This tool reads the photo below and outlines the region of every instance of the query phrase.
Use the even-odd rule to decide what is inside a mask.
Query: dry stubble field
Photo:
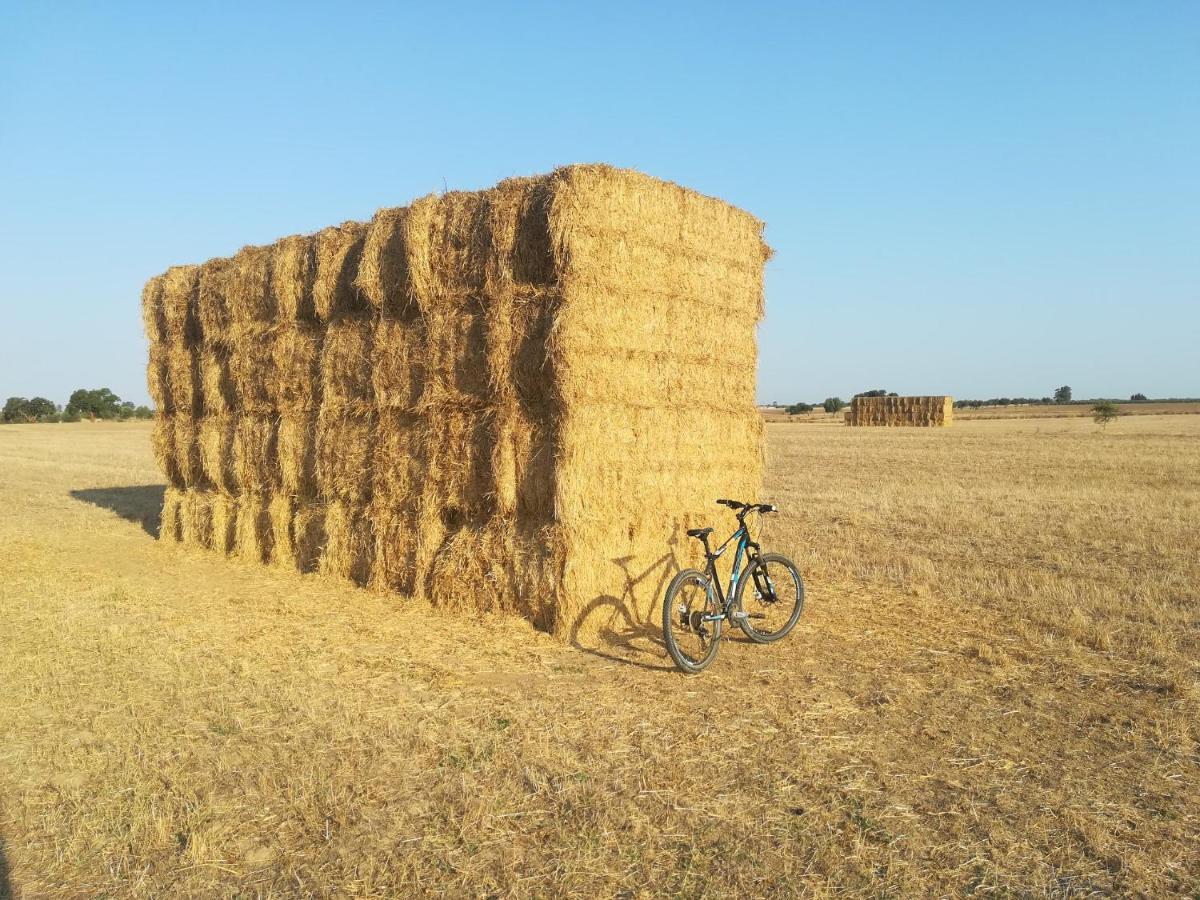
[[[767,529],[770,545],[794,553],[809,581],[809,610],[791,638],[771,648],[728,640],[712,670],[696,679],[671,672],[653,626],[616,628],[599,649],[570,649],[512,619],[467,619],[315,577],[259,568],[155,543],[153,513],[161,494],[145,426],[84,424],[0,427],[0,888],[20,897],[122,895],[464,895],[985,894],[1200,893],[1200,671],[1200,416],[1133,416],[1100,432],[1086,419],[963,422],[948,430],[769,426],[768,496],[785,510]]]

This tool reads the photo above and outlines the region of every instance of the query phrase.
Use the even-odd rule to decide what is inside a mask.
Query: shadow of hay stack
[[[72,498],[111,510],[123,519],[140,524],[145,532],[155,538],[159,537],[161,525],[161,516],[166,485],[149,485],[101,488],[77,489],[69,492]]]
[[[600,613],[616,603],[638,628],[662,590],[628,575],[653,566],[685,529],[708,520],[716,496],[756,497],[761,487],[763,425],[754,402],[756,327],[762,313],[762,275],[767,255],[759,220],[725,203],[635,172],[580,164],[537,177],[509,179],[488,190],[428,196],[402,208],[380,210],[370,224],[350,223],[194,266],[174,267],[146,284],[142,312],[152,347],[147,379],[159,410],[153,447],[170,484],[164,498],[162,537],[291,568],[314,569],[456,609],[514,612],[576,643],[622,633]]]

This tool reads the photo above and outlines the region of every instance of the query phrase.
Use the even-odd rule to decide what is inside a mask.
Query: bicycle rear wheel
[[[716,657],[721,633],[722,619],[705,620],[707,616],[717,616],[722,612],[706,575],[698,570],[684,570],[673,579],[665,594],[663,606],[663,628],[665,642],[669,653],[676,666],[686,673],[695,674],[707,667]]]
[[[737,616],[738,623],[748,638],[755,643],[769,643],[779,640],[792,630],[801,615],[804,605],[804,585],[797,568],[791,560],[779,554],[767,553],[746,566],[737,586],[736,607],[746,616]]]

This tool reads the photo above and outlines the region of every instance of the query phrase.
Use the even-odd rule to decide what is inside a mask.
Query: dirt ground
[[[497,896],[962,895],[1200,894],[1200,415],[1125,417],[1102,432],[1086,419],[963,421],[948,429],[849,429],[835,424],[769,425],[768,498],[784,511],[765,525],[764,545],[794,555],[809,583],[806,615],[788,640],[764,648],[731,638],[706,674],[688,678],[672,671],[653,621],[609,634],[600,648],[569,648],[512,618],[467,618],[320,578],[240,563],[155,541],[162,487],[143,424],[0,426],[0,896]]]

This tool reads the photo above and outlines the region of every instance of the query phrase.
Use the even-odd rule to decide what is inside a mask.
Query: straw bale
[[[322,342],[322,331],[315,327],[307,325],[288,325],[280,328],[275,334],[273,344],[269,349],[272,354],[273,377],[276,382],[275,400],[280,411],[297,413],[315,408],[321,398],[319,366]]]
[[[143,289],[142,298],[142,315],[145,334],[152,348],[164,344],[168,339],[168,331],[163,304],[163,276],[155,276],[147,281]]]
[[[355,408],[338,407],[325,404],[317,417],[316,440],[316,471],[318,491],[321,498],[328,501],[340,501],[361,508],[369,501],[372,489],[372,449],[374,441],[375,414],[370,411],[362,412]]]
[[[275,355],[272,351],[278,329],[265,325],[242,325],[234,328],[232,345],[229,357],[229,373],[238,410],[258,415],[269,415],[278,409],[280,382]]]
[[[325,519],[326,544],[320,562],[320,572],[347,578],[359,585],[367,585],[371,579],[371,571],[375,544],[372,523],[362,508],[334,500],[327,505]]]
[[[316,416],[308,413],[286,414],[280,417],[277,443],[282,490],[287,496],[308,499],[317,496],[316,461]]]
[[[159,469],[167,479],[170,488],[181,489],[186,487],[175,453],[175,436],[172,418],[160,412],[155,418],[152,425],[151,438],[152,451]]]
[[[270,498],[267,507],[267,517],[269,521],[272,535],[271,560],[273,564],[287,568],[297,568],[296,546],[293,528],[294,504],[291,498],[281,493]]]
[[[166,362],[167,352],[163,345],[151,343],[148,356],[147,373],[148,392],[154,408],[159,411],[168,412],[171,406],[170,393]]]
[[[159,538],[179,543],[183,541],[182,508],[184,497],[184,492],[174,487],[168,486],[164,492],[164,501],[161,517]]]
[[[384,408],[378,412],[378,423],[371,461],[373,473],[372,494],[385,506],[396,508],[415,505],[421,492],[427,471],[423,458],[422,443],[425,439],[424,430],[426,424],[423,417],[403,410]]]
[[[286,321],[312,322],[317,317],[313,297],[313,287],[316,274],[316,259],[313,237],[296,235],[282,239],[272,246],[271,278],[279,319]]]
[[[208,492],[201,490],[189,490],[184,495],[181,507],[182,537],[183,543],[204,548],[211,549],[213,545],[212,499]]]
[[[420,402],[425,380],[426,343],[424,330],[420,322],[383,318],[375,324],[372,339],[371,391],[378,406],[384,408],[412,409]]]
[[[229,287],[233,279],[234,267],[233,261],[227,258],[215,258],[200,266],[198,281],[198,317],[205,342],[227,341],[232,323],[232,316],[228,297]]]
[[[271,559],[274,539],[271,518],[266,499],[259,493],[245,493],[238,496],[237,501],[236,544],[235,551],[239,557],[255,562],[264,563]]]
[[[326,511],[324,506],[319,504],[297,504],[295,511],[291,530],[293,555],[296,567],[302,572],[314,572],[318,570],[321,558],[324,553],[326,541],[325,530]]]
[[[405,238],[406,224],[409,210],[405,208],[382,209],[375,215],[367,229],[360,262],[355,279],[355,286],[370,305],[385,318],[411,318],[416,309],[408,274]]]
[[[165,402],[162,409],[169,413],[178,413],[190,416],[200,412],[199,370],[197,355],[192,349],[174,344],[168,344],[163,357],[165,366]]]
[[[234,450],[234,440],[237,418],[231,414],[206,416],[198,421],[197,439],[199,446],[200,461],[205,480],[225,492],[235,495],[239,489]]]
[[[224,554],[230,554],[237,548],[237,533],[236,529],[237,515],[237,502],[235,498],[223,493],[211,493],[210,498],[212,533],[212,549]]]
[[[572,166],[539,178],[508,180],[487,191],[423,197],[405,209],[380,210],[368,226],[351,223],[205,265],[199,315],[210,347],[229,341],[229,390],[219,408],[205,401],[206,421],[234,410],[233,463],[239,495],[236,527],[239,548],[255,533],[249,555],[432,599],[446,608],[513,610],[572,640],[593,640],[599,632],[651,623],[667,581],[680,566],[699,561],[681,529],[711,521],[717,495],[756,499],[761,488],[763,424],[754,404],[756,326],[762,312],[764,245],[761,221],[719,201],[643,175],[602,166]],[[929,406],[891,404],[885,418],[945,419]],[[228,491],[221,455],[204,452],[206,478]],[[222,302],[236,314],[236,322],[221,320]],[[179,465],[174,431],[168,463]]]
[[[278,418],[271,416],[242,415],[237,417],[234,427],[233,446],[234,468],[239,489],[246,493],[266,494],[276,490],[280,483],[280,475],[277,446]]]
[[[346,315],[365,314],[371,310],[367,300],[355,286],[355,282],[366,236],[367,226],[361,223],[347,222],[339,226],[324,229],[313,237],[313,248],[316,270],[313,288],[314,313],[322,319],[327,320]]]
[[[163,323],[166,335],[170,342],[180,347],[193,346],[199,342],[201,333],[197,307],[197,295],[199,267],[194,265],[172,267],[162,275],[162,289],[161,298]]]
[[[199,374],[201,405],[203,412],[210,415],[222,415],[237,410],[236,393],[231,373],[231,349],[226,342],[214,342],[203,345],[199,353]]]
[[[326,330],[320,353],[320,379],[325,403],[338,405],[369,404],[372,399],[372,350],[373,328],[370,319],[355,317],[332,321]]]
[[[381,590],[394,591],[411,596],[418,593],[417,578],[418,516],[414,505],[406,503],[390,503],[377,496],[369,510],[368,517],[374,528],[374,539],[372,585]]]
[[[238,251],[231,260],[229,276],[226,283],[226,297],[233,326],[248,326],[274,322],[277,308],[271,283],[272,247],[248,246]]]
[[[180,486],[190,488],[207,488],[211,485],[205,474],[201,459],[199,442],[198,438],[199,434],[197,420],[185,415],[176,415],[167,417],[172,431],[171,444],[175,468],[180,480]]]

